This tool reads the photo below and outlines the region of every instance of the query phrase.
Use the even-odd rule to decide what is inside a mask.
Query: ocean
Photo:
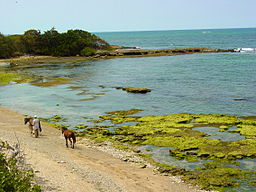
[[[247,29],[217,29],[165,31],[119,32],[113,32],[95,33],[111,44],[146,49],[178,48],[199,47],[227,49],[238,49],[242,52],[226,53],[210,53],[154,57],[120,58],[94,60],[77,63],[72,62],[60,64],[49,63],[44,65],[35,63],[36,67],[24,66],[20,71],[45,77],[39,81],[47,81],[54,78],[69,78],[72,80],[65,84],[49,87],[35,86],[29,83],[0,86],[0,105],[5,106],[23,114],[34,115],[47,118],[57,114],[69,119],[66,124],[71,128],[79,124],[93,125],[86,120],[94,119],[108,112],[118,110],[143,109],[138,115],[160,115],[180,113],[213,114],[222,114],[242,116],[256,116],[256,27]],[[146,88],[150,88],[152,92],[145,94],[130,94],[112,87],[116,86]],[[155,149],[159,152],[157,157],[165,162],[170,159],[164,159],[160,149]]]
[[[134,47],[138,47],[144,49],[153,49],[176,48],[198,47],[215,48],[225,49],[242,48],[255,48],[256,42],[255,36],[256,36],[256,28],[242,28],[240,29],[214,29],[192,30],[184,30],[162,31],[150,31],[128,32],[114,32],[96,33],[96,34],[112,44],[116,45],[120,45]]]

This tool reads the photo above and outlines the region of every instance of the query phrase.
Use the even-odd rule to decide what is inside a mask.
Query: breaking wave
[[[238,52],[256,52],[256,48],[236,48],[235,51]]]

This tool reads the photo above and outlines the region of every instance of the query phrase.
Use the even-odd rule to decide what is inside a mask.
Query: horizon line
[[[256,25],[255,27],[235,27],[219,28],[203,28],[187,29],[171,29],[149,30],[130,30],[132,31],[126,30],[121,30],[119,31],[120,30],[106,31],[91,31],[91,33],[103,33],[120,32],[149,32],[166,31],[185,31],[202,30],[216,30],[233,29],[256,29]]]
[[[72,30],[80,29],[78,30],[83,30],[92,33],[108,33],[129,32],[152,32],[169,31],[188,31],[205,30],[217,30],[234,29],[256,29],[256,25],[255,27],[234,27],[218,28],[203,28],[187,29],[165,29],[153,30],[155,29],[149,30],[120,30],[100,31],[91,31],[80,28],[75,28]],[[13,35],[20,35],[19,33],[9,34],[5,34],[0,32],[0,34],[2,34],[6,36]],[[66,31],[70,30],[72,29],[66,29]],[[36,29],[34,30],[38,30],[40,31],[42,30]],[[32,27],[31,29],[27,29],[29,30],[33,29]]]

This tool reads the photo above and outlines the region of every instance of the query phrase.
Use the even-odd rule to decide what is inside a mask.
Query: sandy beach
[[[25,156],[26,164],[32,167],[35,173],[37,181],[45,191],[61,191],[66,192],[71,191],[75,192],[109,191],[113,192],[117,191],[121,192],[126,191],[132,192],[141,191],[164,192],[162,191],[179,192],[192,192],[201,191],[194,187],[180,181],[178,177],[173,177],[161,175],[155,172],[152,167],[143,168],[138,164],[123,161],[114,154],[120,154],[123,152],[110,150],[105,146],[97,146],[88,140],[79,138],[74,150],[66,147],[64,138],[60,131],[45,124],[42,125],[43,131],[38,139],[30,136],[28,128],[23,122],[24,116],[4,107],[0,107],[0,132],[2,141],[6,141],[11,144],[20,143],[22,151]]]

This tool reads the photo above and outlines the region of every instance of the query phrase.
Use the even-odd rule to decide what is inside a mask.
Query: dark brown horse
[[[70,141],[70,145],[74,150],[74,144],[76,143],[76,139],[75,135],[73,131],[69,130],[65,127],[63,127],[61,128],[62,132],[62,135],[63,133],[66,141],[66,145],[68,149],[68,143],[67,139],[68,140]]]
[[[33,134],[33,118],[24,118],[24,124],[30,123],[28,125],[31,135]]]

